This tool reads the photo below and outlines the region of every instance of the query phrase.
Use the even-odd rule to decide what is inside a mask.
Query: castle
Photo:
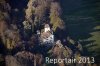
[[[53,44],[54,42],[54,37],[53,32],[50,27],[49,24],[45,24],[44,29],[44,30],[41,34],[40,36],[41,40],[41,44]]]

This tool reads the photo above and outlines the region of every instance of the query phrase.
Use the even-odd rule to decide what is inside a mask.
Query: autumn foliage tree
[[[26,20],[27,18],[30,22],[34,23],[34,25],[38,24],[42,24],[48,21],[49,21],[49,23],[53,24],[53,28],[54,30],[58,27],[59,27],[63,29],[64,27],[64,23],[62,19],[60,18],[61,14],[61,9],[60,5],[57,0],[30,0],[27,6],[28,6],[28,7],[25,12],[26,12]]]
[[[51,3],[50,16],[50,23],[53,24],[53,30],[56,30],[56,28],[60,28],[63,29],[64,27],[64,23],[62,19],[61,18],[61,11],[62,13],[60,5],[58,2],[54,2],[52,3]]]

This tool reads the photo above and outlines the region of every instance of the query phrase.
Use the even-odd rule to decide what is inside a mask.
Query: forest
[[[100,64],[100,21],[100,1],[98,0],[76,0],[78,1],[72,0],[0,0],[0,66],[99,66]],[[53,64],[54,63],[46,63],[45,60],[46,57],[57,59],[71,58],[75,58],[78,62],[80,59],[78,58],[82,57],[89,58],[90,63],[87,60],[82,63],[77,63],[79,62],[73,63],[65,63],[65,62]]]

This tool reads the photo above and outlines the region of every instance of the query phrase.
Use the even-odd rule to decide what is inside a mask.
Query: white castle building
[[[42,33],[41,34],[41,39],[43,44],[50,43],[48,44],[53,44],[54,42],[54,37],[53,33],[50,28],[49,24],[45,24],[44,28],[44,32]]]

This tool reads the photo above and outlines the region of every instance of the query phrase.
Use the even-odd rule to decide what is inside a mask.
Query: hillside
[[[87,48],[87,53],[85,52],[87,55],[96,56],[98,56],[97,59],[99,56],[100,54],[97,53],[100,53],[99,48],[100,50],[100,35],[99,37],[100,31],[100,24],[99,20],[100,21],[99,17],[100,13],[99,14],[100,10],[100,1],[98,0],[86,0],[88,1],[84,0],[86,1],[80,0],[76,1],[72,0],[69,1],[65,0],[66,1],[61,1],[62,5],[63,13],[62,18],[65,20],[68,31],[70,36],[71,36],[76,40],[80,40],[82,41],[82,45],[83,45],[86,50]]]
[[[98,0],[76,0],[78,1],[70,0],[71,1],[65,0],[0,0],[0,66],[52,66],[85,66],[94,66],[95,64],[98,66],[99,64],[100,58],[99,60],[100,52],[100,21],[99,17],[100,13],[100,1]],[[52,64],[54,63],[46,63],[46,57],[58,59],[71,58],[75,58],[77,61],[74,63],[66,63],[63,61],[60,63]],[[78,63],[80,57],[84,57],[89,59],[90,60],[83,63]],[[91,60],[91,61],[89,64],[88,62]]]

